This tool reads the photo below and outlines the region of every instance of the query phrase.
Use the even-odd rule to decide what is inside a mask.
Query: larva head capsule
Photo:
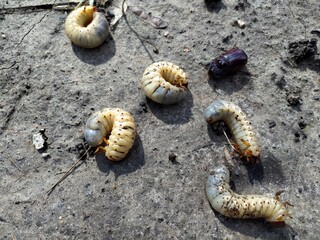
[[[97,120],[97,116],[96,115],[92,115],[87,121],[84,131],[84,136],[86,141],[90,146],[94,147],[100,145],[107,133],[107,130],[103,124]]]
[[[213,184],[218,184],[222,182],[229,182],[230,180],[230,172],[226,166],[224,165],[220,165],[222,166],[215,167],[210,173],[209,179],[211,179]]]
[[[206,193],[209,199],[213,199],[217,197],[217,196],[222,193],[220,192],[225,190],[222,186],[229,182],[230,178],[230,173],[226,166],[222,165],[223,166],[216,167],[211,171],[209,176],[208,177],[206,185]]]
[[[99,129],[97,130],[89,129],[85,129],[84,134],[85,139],[88,144],[93,147],[95,147],[101,144],[102,141],[104,136],[105,136],[105,133]]]
[[[225,104],[223,101],[219,100],[215,101],[214,101],[211,105],[207,107],[204,113],[205,120],[209,123],[213,123],[222,119],[223,116],[223,112],[221,110]]]

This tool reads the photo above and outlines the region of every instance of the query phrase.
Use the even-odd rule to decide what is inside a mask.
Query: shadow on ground
[[[255,238],[260,239],[268,240],[281,239],[297,239],[297,233],[288,224],[284,227],[280,228],[273,227],[262,219],[234,219],[225,217],[218,213],[212,209],[215,213],[215,215],[224,226],[229,229],[233,231],[238,232],[246,236]],[[267,230],[268,234],[262,234],[266,232]]]
[[[114,56],[116,52],[116,47],[115,42],[112,37],[113,36],[109,36],[106,41],[100,46],[96,48],[91,49],[87,49],[79,47],[73,44],[72,43],[72,48],[75,55],[82,61],[91,65],[97,66],[106,62]]]
[[[226,9],[226,6],[220,1],[205,0],[205,5],[208,11],[212,13],[214,12],[215,13],[219,13],[221,9]]]
[[[185,99],[180,102],[176,104],[170,105],[165,105],[159,104],[154,102],[148,98],[146,100],[148,107],[153,114],[159,119],[165,123],[170,124],[181,124],[185,123],[189,121],[192,115],[191,109],[193,105],[193,98],[191,93],[189,92]]]
[[[215,79],[209,76],[208,78],[208,82],[209,84],[214,90],[219,89],[230,95],[231,94],[239,91],[248,84],[250,84],[251,78],[252,78],[246,67],[244,67],[241,71],[233,75],[227,76],[220,79]]]

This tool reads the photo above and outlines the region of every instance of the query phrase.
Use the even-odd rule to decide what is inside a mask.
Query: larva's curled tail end
[[[188,93],[188,80],[184,71],[178,66],[169,62],[162,61],[160,62],[156,62],[147,67],[143,74],[141,81],[142,89],[148,98],[155,102],[168,105],[177,103],[181,101],[187,97]]]
[[[285,227],[286,225],[285,220],[288,218],[292,218],[287,207],[288,206],[294,206],[285,200],[284,202],[280,200],[280,195],[285,191],[281,190],[276,193],[274,199],[276,204],[273,210],[271,215],[266,218],[266,221],[273,227]]]
[[[97,8],[94,6],[84,6],[74,10],[67,16],[65,24],[65,33],[72,43],[80,47],[87,48],[94,48],[100,46],[106,39],[109,34],[109,25],[107,20],[103,13],[97,11]]]
[[[188,88],[188,82],[184,82],[186,83],[182,83],[181,86],[181,87]]]
[[[244,163],[247,164],[257,164],[260,160],[260,155],[256,156],[251,155],[249,156],[243,156],[242,158]]]
[[[241,153],[240,155],[241,161],[242,159],[245,164],[255,164],[259,162],[260,160],[260,151],[258,149],[254,149],[252,150],[246,149],[243,155],[241,157]],[[240,150],[239,151],[240,153]]]

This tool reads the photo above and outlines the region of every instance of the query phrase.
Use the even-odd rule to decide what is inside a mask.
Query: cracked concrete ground
[[[320,1],[247,1],[241,0],[216,2],[170,0],[157,2],[132,0],[126,2],[130,6],[140,6],[169,23],[165,30],[156,29],[133,14],[129,9],[125,18],[120,20],[105,43],[96,49],[88,50],[73,46],[65,36],[64,25],[67,13],[46,8],[30,8],[50,1],[0,1],[0,99],[0,132],[1,136],[0,165],[0,239],[317,239],[320,234],[319,174],[320,170],[319,156],[320,62],[318,54],[295,64],[290,61],[289,43],[319,38]],[[254,125],[262,152],[260,164],[245,167],[240,161],[234,163],[240,168],[232,176],[236,193],[272,195],[279,190],[286,190],[281,198],[295,205],[289,209],[293,218],[287,221],[287,228],[272,228],[262,220],[240,220],[223,217],[211,208],[204,192],[204,184],[211,168],[223,161],[223,150],[226,144],[224,135],[207,124],[203,117],[203,110],[215,99],[225,99],[240,105]],[[138,135],[132,150],[123,161],[116,163],[109,161],[101,154],[91,155],[47,197],[46,192],[79,157],[83,140],[83,127],[91,113],[106,107],[120,107],[131,113],[137,122]],[[143,95],[139,83],[144,69],[153,62],[162,60],[169,61],[184,69],[189,78],[190,96],[183,102],[170,106],[163,106],[152,102]],[[209,79],[206,64],[215,57],[234,46],[244,49],[250,57],[246,68],[237,74],[221,80]],[[32,142],[32,136],[44,128],[48,147],[44,152],[37,151]],[[245,28],[240,28],[233,23],[238,19],[245,21]]]

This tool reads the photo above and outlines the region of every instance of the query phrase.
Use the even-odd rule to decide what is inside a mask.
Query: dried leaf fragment
[[[152,16],[152,13],[150,12],[148,12],[144,9],[140,7],[136,6],[130,6],[131,11],[136,15],[142,20],[151,24],[151,26],[152,26],[157,29],[164,29],[167,27],[167,23],[163,20],[161,18]]]

